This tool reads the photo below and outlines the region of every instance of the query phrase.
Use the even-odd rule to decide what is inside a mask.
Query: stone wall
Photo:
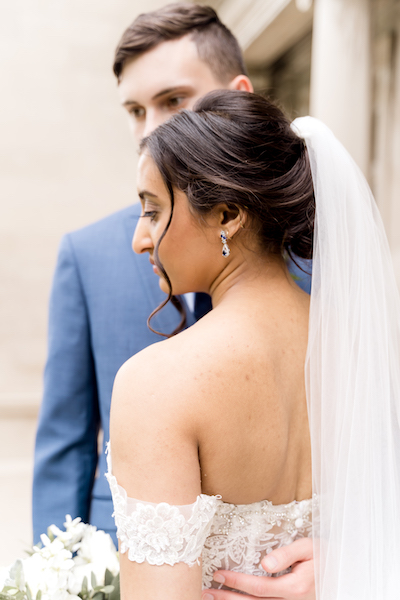
[[[46,331],[48,296],[59,242],[65,232],[82,226],[136,201],[135,186],[136,150],[129,136],[126,119],[117,99],[116,82],[111,69],[114,49],[123,31],[142,9],[149,10],[167,2],[147,0],[145,4],[138,0],[6,0],[0,4],[0,72],[2,108],[0,112],[0,280],[0,481],[0,565],[11,563],[31,542],[30,494],[35,423],[42,390],[42,372],[46,354]]]

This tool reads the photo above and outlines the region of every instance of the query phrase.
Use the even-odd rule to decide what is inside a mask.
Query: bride
[[[214,309],[193,326],[135,355],[118,372],[113,393],[108,477],[113,496],[120,548],[122,599],[197,600],[205,588],[209,598],[217,598],[220,585],[212,576],[220,568],[265,575],[259,564],[265,554],[313,531],[315,539],[317,597],[325,599],[395,599],[398,591],[395,566],[398,560],[399,440],[398,407],[400,383],[397,370],[399,306],[384,236],[366,184],[342,147],[322,124],[310,118],[296,120],[292,128],[279,109],[263,98],[246,92],[211,92],[197,104],[193,112],[183,111],[143,140],[138,173],[138,188],[143,210],[132,244],[137,253],[148,253],[163,290],[173,297],[189,292],[208,292]],[[285,254],[311,258],[314,243],[312,301],[292,280],[285,266]]]

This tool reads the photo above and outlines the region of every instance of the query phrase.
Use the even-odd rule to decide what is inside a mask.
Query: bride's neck
[[[286,285],[293,285],[293,282],[289,274],[285,263],[282,257],[273,255],[265,256],[256,256],[253,254],[250,259],[239,259],[230,263],[218,276],[211,286],[210,293],[214,308],[225,301],[241,299],[249,296],[254,297],[260,293],[265,299],[265,294],[273,292]]]

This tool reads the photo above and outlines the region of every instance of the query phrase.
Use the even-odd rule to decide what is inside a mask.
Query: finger
[[[281,578],[261,577],[228,571],[221,570],[214,573],[214,578],[217,582],[222,583],[226,586],[247,593],[250,597],[263,598],[267,598],[271,599],[276,598],[282,599],[286,597],[281,592],[282,587]],[[218,590],[212,590],[212,593]],[[233,596],[238,600],[237,599],[237,595]],[[239,598],[243,598],[242,594]]]
[[[269,573],[276,573],[286,569],[298,562],[308,561],[313,559],[313,543],[311,538],[301,538],[286,546],[276,549],[264,557],[261,562],[262,567]]]
[[[204,591],[202,596],[202,600],[260,600],[260,598],[252,595],[245,595],[237,593],[227,590],[219,590],[213,589]],[[282,598],[272,597],[268,597],[268,600],[282,600]]]

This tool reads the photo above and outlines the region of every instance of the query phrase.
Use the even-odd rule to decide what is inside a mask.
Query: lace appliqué
[[[202,554],[203,588],[222,587],[214,581],[212,577],[214,572],[219,569],[229,570],[254,575],[263,576],[267,575],[260,563],[261,559],[272,550],[289,544],[298,538],[311,536],[312,530],[312,511],[317,505],[316,498],[282,505],[273,505],[269,500],[246,505],[236,505],[219,502]],[[275,576],[285,573],[281,572]]]
[[[191,566],[202,560],[202,588],[223,587],[213,580],[213,573],[220,568],[260,576],[267,576],[260,563],[261,559],[272,550],[289,544],[298,538],[312,536],[312,512],[315,516],[318,504],[316,498],[282,505],[274,505],[267,500],[246,505],[236,505],[223,502],[220,496],[199,495],[194,504],[183,506],[173,506],[166,503],[155,504],[131,499],[112,474],[111,457],[108,447],[108,472],[106,476],[110,485],[114,504],[114,515],[121,552],[127,552],[130,560],[140,563],[147,561],[150,565],[175,564],[182,561]]]
[[[136,500],[127,497],[126,491],[118,484],[116,478],[112,474],[110,450],[108,445],[108,472],[106,476],[110,486],[114,505],[114,516],[119,540],[121,553],[128,552],[129,560],[140,563],[147,562],[152,565],[160,565],[164,564],[173,565],[179,562],[183,562],[191,566],[198,563],[207,537],[209,533],[219,497],[204,495],[199,496],[194,504],[182,506],[173,506],[166,503],[155,504]]]

